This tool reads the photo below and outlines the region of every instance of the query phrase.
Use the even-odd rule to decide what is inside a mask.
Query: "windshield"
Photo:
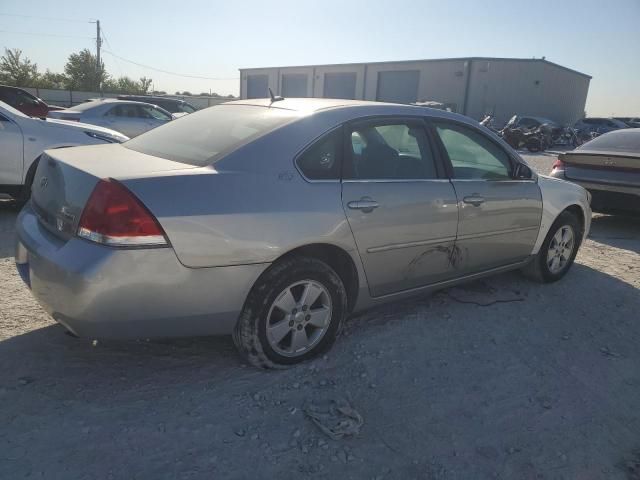
[[[179,105],[179,111],[189,113],[193,113],[197,110],[189,104],[185,103]]]
[[[614,131],[597,137],[579,147],[578,150],[587,150],[625,152],[640,154],[640,129],[625,129]]]
[[[22,112],[14,108],[8,104],[4,102],[0,101],[0,108],[4,109],[7,112],[13,115],[19,116],[25,118],[30,118]]]
[[[211,164],[230,151],[299,117],[299,113],[283,109],[246,105],[218,105],[184,116],[126,142],[125,147],[139,152],[195,166],[203,166]]]

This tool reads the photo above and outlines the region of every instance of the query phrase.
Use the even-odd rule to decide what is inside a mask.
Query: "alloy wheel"
[[[266,334],[270,347],[278,354],[289,357],[296,357],[304,354],[317,345],[324,336],[331,322],[332,304],[328,290],[319,282],[312,280],[303,280],[286,287],[275,299],[269,310],[266,325]]]
[[[549,244],[547,256],[547,265],[551,273],[556,274],[563,270],[571,259],[575,243],[573,230],[569,225],[564,225],[559,228],[552,238]]]

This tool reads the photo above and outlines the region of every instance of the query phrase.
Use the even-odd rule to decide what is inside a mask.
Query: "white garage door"
[[[417,101],[419,78],[419,71],[393,71],[379,72],[378,77],[377,91],[376,100],[381,101],[407,104]]]

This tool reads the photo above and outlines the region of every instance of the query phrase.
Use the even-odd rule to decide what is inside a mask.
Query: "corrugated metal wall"
[[[334,92],[346,92],[330,84],[330,74],[348,74],[350,95],[343,93],[335,96],[349,96],[356,99],[373,100],[393,100],[402,102],[419,101],[436,101],[451,105],[454,110],[480,120],[484,114],[493,113],[498,122],[505,122],[514,114],[546,117],[561,123],[572,123],[583,115],[590,78],[543,60],[462,58],[454,59],[339,65],[330,65],[241,70],[241,98],[247,98],[247,86],[253,82],[253,75],[268,75],[268,85],[277,94],[286,95],[282,85],[295,75],[299,87],[306,79],[306,88],[295,88],[297,96],[329,97]],[[396,72],[393,76],[386,72]]]

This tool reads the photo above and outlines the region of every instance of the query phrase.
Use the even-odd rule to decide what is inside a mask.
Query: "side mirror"
[[[513,175],[514,179],[523,180],[529,180],[533,178],[533,173],[530,167],[523,163],[518,163],[515,168]]]

